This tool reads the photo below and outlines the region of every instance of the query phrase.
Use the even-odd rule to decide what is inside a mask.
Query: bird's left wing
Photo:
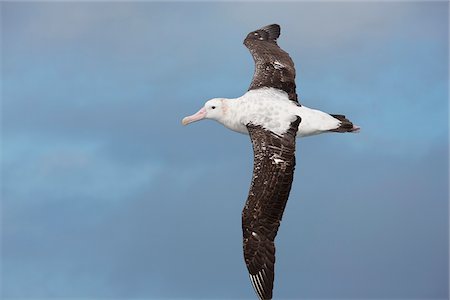
[[[284,135],[278,135],[260,126],[246,125],[252,142],[254,154],[254,163],[253,176],[248,198],[242,213],[243,245],[245,262],[254,288],[260,299],[271,299],[272,295],[274,276],[275,252],[274,242],[290,192],[295,165],[295,144],[297,129],[301,120],[298,116]]]

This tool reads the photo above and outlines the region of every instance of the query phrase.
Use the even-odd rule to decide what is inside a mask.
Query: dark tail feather
[[[359,128],[361,127],[353,125],[353,123],[347,119],[344,115],[332,114],[330,115],[340,121],[341,121],[341,125],[337,128],[329,131],[334,132],[357,132],[361,129]]]

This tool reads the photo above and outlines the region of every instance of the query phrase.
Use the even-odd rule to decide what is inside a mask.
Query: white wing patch
[[[278,61],[276,59],[273,64],[275,69],[279,70],[285,68],[285,65],[284,65]]]
[[[275,162],[273,163],[278,164],[284,162],[284,160],[276,158],[272,160]]]
[[[259,297],[259,294],[255,284],[255,282],[252,275],[249,275],[249,276],[251,280],[252,285],[255,291],[258,295]]]
[[[285,163],[286,162],[282,159],[281,158],[278,154],[274,154],[268,159],[272,160],[272,163],[275,164]]]
[[[251,281],[256,293],[257,293],[260,298],[260,299],[264,299],[264,280],[262,274],[263,269],[256,274],[257,275],[251,275],[250,273],[250,277]]]

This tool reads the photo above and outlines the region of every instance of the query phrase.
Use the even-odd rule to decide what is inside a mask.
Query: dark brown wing
[[[248,198],[242,213],[243,245],[244,257],[253,286],[260,299],[272,299],[272,294],[274,277],[275,249],[274,241],[279,227],[291,187],[295,165],[295,140],[300,118],[297,116],[297,120],[292,123],[290,128],[284,135],[280,136],[259,126],[247,125],[248,131],[252,142],[254,154],[254,163],[253,176]]]
[[[249,49],[255,62],[255,70],[249,90],[256,89],[263,87],[273,87],[285,91],[288,95],[290,100],[298,102],[298,98],[296,93],[295,74],[295,69],[294,64],[289,55],[278,46],[276,41],[280,34],[280,26],[276,24],[272,24],[257,30],[249,33],[244,41],[244,45]]]

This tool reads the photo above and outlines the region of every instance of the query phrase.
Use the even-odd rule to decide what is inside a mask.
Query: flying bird
[[[244,258],[254,290],[260,299],[272,299],[275,258],[275,246],[274,242],[288,198],[292,184],[295,165],[295,157],[296,137],[304,137],[329,132],[357,132],[360,127],[353,125],[344,115],[327,113],[304,106],[299,103],[296,91],[294,64],[288,53],[278,47],[277,40],[280,35],[280,25],[272,24],[249,33],[243,43],[249,50],[255,62],[255,69],[252,81],[248,90],[243,96],[234,99],[216,98],[209,100],[196,114],[183,118],[182,123],[184,125],[204,119],[212,119],[237,132],[249,135],[252,143],[254,155],[253,175],[248,197],[242,213],[243,246]]]

